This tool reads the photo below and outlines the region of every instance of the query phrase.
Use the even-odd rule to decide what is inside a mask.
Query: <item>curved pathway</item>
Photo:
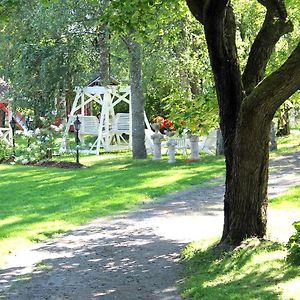
[[[190,190],[171,194],[158,203],[147,204],[136,212],[120,216],[99,219],[70,232],[56,239],[19,253],[0,272],[0,299],[34,300],[39,299],[70,299],[83,300],[87,299],[150,300],[162,299],[167,300],[181,299],[175,285],[180,282],[180,272],[182,267],[179,262],[179,254],[183,247],[191,241],[220,235],[222,231],[223,216],[222,203],[224,188],[222,179],[216,179],[208,184],[200,186]],[[289,187],[300,184],[300,151],[290,155],[277,158],[271,162],[270,191],[271,197],[285,192]],[[278,224],[278,215],[273,218],[271,212],[269,220],[275,220]]]

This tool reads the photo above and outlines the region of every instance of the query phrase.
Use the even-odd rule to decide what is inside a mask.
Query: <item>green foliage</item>
[[[146,107],[151,110],[149,116],[160,115],[167,117],[175,122],[177,129],[182,130],[185,126],[192,132],[203,133],[216,126],[218,118],[217,104],[213,80],[209,63],[209,58],[205,42],[203,28],[192,18],[190,14],[186,13],[177,24],[177,31],[172,31],[162,42],[158,44],[156,50],[150,53],[144,64],[145,74],[146,97],[151,99],[151,103],[152,107],[146,103]]]
[[[167,101],[166,107],[169,111],[170,119],[175,123],[174,128],[181,133],[185,128],[192,134],[199,134],[206,135],[210,129],[218,126],[218,119],[216,99],[214,95],[208,96],[210,95],[202,96],[201,95],[194,99],[191,99],[191,97],[186,97],[182,96],[177,98],[168,98],[163,100]]]
[[[2,75],[9,79],[12,85],[15,105],[32,108],[36,114],[41,116],[54,109],[54,98],[60,96],[62,91],[66,89],[73,90],[74,84],[78,84],[83,78],[88,77],[84,81],[90,80],[95,69],[90,67],[96,63],[95,49],[92,43],[95,28],[91,12],[95,11],[93,7],[84,5],[84,1],[32,1],[24,2],[14,14],[1,34],[0,45],[4,55],[0,65],[2,65]]]
[[[0,140],[0,162],[4,160],[6,160],[10,157],[11,157],[12,154],[11,147],[9,147],[9,145],[2,140]]]
[[[293,225],[296,231],[296,233],[291,236],[287,245],[288,246],[289,256],[292,262],[300,265],[300,221],[296,221],[298,222],[294,222]]]
[[[298,287],[300,279],[299,274],[299,267],[289,265],[286,260],[286,251],[284,246],[280,244],[268,241],[260,241],[256,239],[250,239],[243,242],[241,246],[231,252],[227,253],[214,249],[212,243],[208,246],[201,242],[191,244],[183,251],[183,257],[187,265],[184,283],[181,286],[182,291],[184,298],[205,300],[214,299],[226,300],[271,299],[298,299],[300,295]]]
[[[136,42],[142,43],[146,41],[157,40],[158,36],[162,37],[165,33],[166,25],[171,26],[172,22],[175,22],[183,17],[181,16],[188,11],[185,1],[159,0],[147,1],[149,0],[118,0],[110,1],[104,0],[102,7],[101,21],[108,24],[110,31],[119,36],[126,36],[130,35]]]
[[[34,130],[30,130],[24,134],[25,133],[21,133],[19,138],[17,139],[18,143],[17,142],[16,152],[15,163],[23,164],[27,164],[31,162],[35,162],[52,159],[52,155],[55,154],[57,155],[61,143],[61,139],[58,139],[61,137],[63,129],[62,125],[59,126],[53,125],[55,116],[49,113],[46,117],[40,117],[40,126]]]
[[[104,23],[108,25],[110,39],[109,44],[111,56],[111,75],[123,83],[128,83],[128,52],[122,40],[128,36],[142,45],[144,53],[143,62],[143,80],[146,102],[146,111],[149,118],[155,115],[162,115],[172,119],[189,121],[188,126],[193,130],[202,132],[216,125],[217,117],[217,103],[203,29],[195,19],[191,17],[185,1],[139,0],[114,1],[78,0],[55,1],[39,0],[30,1],[10,0],[2,0],[0,6],[0,76],[3,76],[11,83],[16,106],[31,108],[38,117],[54,109],[54,98],[58,97],[64,89],[72,90],[77,85],[85,85],[99,73],[99,51],[97,43],[98,30]],[[256,1],[233,1],[237,22],[237,44],[242,70],[246,64],[251,45],[264,19],[265,8]],[[284,61],[296,43],[299,30],[299,5],[294,1],[286,1],[289,13],[294,23],[295,28],[294,32],[281,39],[276,48],[267,69],[268,74]]]
[[[237,28],[237,38],[236,40],[238,53],[241,66],[241,69],[244,70],[247,62],[252,43],[253,43],[256,36],[260,29],[264,19],[265,13],[265,9],[258,1],[238,0],[232,1],[236,18]]]

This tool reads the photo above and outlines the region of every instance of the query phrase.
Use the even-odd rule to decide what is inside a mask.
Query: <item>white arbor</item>
[[[130,148],[131,144],[131,96],[130,87],[120,87],[115,85],[111,85],[106,87],[101,86],[75,87],[76,94],[65,130],[61,150],[63,152],[68,150],[67,141],[68,133],[77,116],[81,122],[81,127],[79,133],[80,139],[83,140],[83,135],[91,135],[96,137],[92,144],[89,148],[88,153],[99,154],[100,148],[102,148],[106,151],[118,150],[126,148]],[[116,106],[122,102],[126,103],[126,112],[116,112]],[[150,129],[150,125],[145,114],[145,121],[146,127]],[[99,108],[96,115],[92,114],[95,109],[94,104]]]

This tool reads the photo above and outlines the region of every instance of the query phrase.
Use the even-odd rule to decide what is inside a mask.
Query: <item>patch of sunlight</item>
[[[128,153],[106,153],[108,154],[94,155],[84,156],[80,158],[80,162],[85,165],[90,166],[102,161],[112,160],[121,159],[130,158],[130,154]]]
[[[182,179],[183,177],[182,172],[183,174],[186,173],[182,170],[179,170],[174,173],[171,173],[170,176],[166,177],[161,177],[153,178],[146,183],[147,187],[158,187],[170,184]]]
[[[39,230],[37,231],[53,230],[58,229],[62,229],[67,230],[65,229],[71,228],[71,226],[68,222],[61,220],[52,220],[54,221],[50,221],[38,223],[32,224],[31,229],[34,231]]]
[[[240,280],[247,275],[244,273],[237,273],[233,271],[234,272],[230,272],[223,275],[215,276],[217,277],[213,280],[208,281],[203,283],[203,287],[207,288],[210,287],[216,287],[223,284],[227,284],[231,282]]]
[[[195,252],[199,251],[201,249],[203,252],[208,250],[208,248],[212,247],[212,245],[216,244],[219,240],[220,239],[216,237],[212,237],[212,238],[200,240],[192,242],[185,247],[182,252],[182,257],[186,260],[188,260],[192,258],[195,254]]]
[[[300,204],[299,200],[300,194],[300,186],[296,186],[288,190],[288,192],[283,195],[277,197],[272,199],[270,202],[270,206],[273,208],[280,209],[289,209],[300,208]]]
[[[31,245],[32,243],[25,237],[16,237],[12,238],[0,239],[0,266],[2,266],[5,262],[8,256],[18,250],[23,249]]]
[[[6,225],[18,222],[19,221],[23,218],[20,217],[14,216],[10,216],[12,217],[8,217],[4,219],[0,220],[0,227],[4,225]]]
[[[61,183],[63,181],[71,180],[73,176],[70,175],[66,176],[68,175],[62,176],[64,175],[60,174],[59,177],[52,176],[54,177],[50,178],[46,178],[48,179],[43,181],[49,183],[47,184],[52,183]]]
[[[300,299],[300,277],[296,278],[294,278],[287,281],[288,282],[280,283],[279,285],[282,290],[284,295],[285,295],[284,299]]]
[[[278,274],[278,270],[282,267],[282,263],[286,257],[286,251],[278,250],[277,251],[257,253],[255,253],[252,257],[246,264],[241,267],[234,266],[230,260],[228,265],[227,263],[225,269],[228,269],[228,271],[218,275],[212,280],[205,282],[203,286],[206,287],[216,287],[223,284],[228,284],[240,281],[243,286],[247,285],[246,284],[243,279],[249,276],[258,272],[262,274],[265,273],[271,275],[273,274],[278,280],[284,275],[282,274]],[[243,256],[237,253],[239,261]],[[222,259],[219,263],[223,264]],[[218,264],[215,261],[214,264]]]
[[[224,206],[222,202],[221,204],[209,205],[208,204],[207,209],[223,209]]]
[[[280,261],[285,259],[286,257],[286,252],[282,250],[276,250],[278,251],[266,252],[260,253],[253,256],[252,261],[256,266],[259,265],[264,269],[266,269],[266,266],[270,266],[269,265],[265,263],[267,263],[271,262],[273,266],[277,263],[279,267],[281,264],[281,262]]]
[[[91,188],[87,188],[87,186],[84,190],[82,187],[79,191],[78,186],[75,186],[71,188],[69,186],[68,191],[69,197],[78,198],[90,195],[91,193]]]

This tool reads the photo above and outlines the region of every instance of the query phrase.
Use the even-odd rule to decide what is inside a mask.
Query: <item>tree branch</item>
[[[287,14],[283,0],[257,0],[268,9],[267,11],[264,22],[261,29],[255,39],[251,48],[247,64],[242,77],[244,89],[247,95],[249,95],[253,89],[263,78],[265,74],[265,70],[268,62],[276,44],[281,36],[293,30],[293,25],[287,18]]]
[[[235,130],[235,125],[242,97],[242,88],[241,77],[235,41],[236,25],[232,7],[227,3],[230,1],[209,1],[205,7],[204,18],[204,25],[206,38],[212,67],[216,84],[221,118],[221,122],[230,120],[232,124],[229,135]],[[226,136],[225,138],[225,147],[226,145]],[[226,135],[224,131],[222,135]]]
[[[204,8],[206,4],[207,0],[201,0],[203,1],[195,0],[186,0],[187,4],[191,12],[198,21],[202,24],[204,24]]]
[[[226,169],[227,177],[226,182],[229,183],[231,179],[233,155],[233,143],[236,130],[236,125],[243,96],[242,93],[242,83],[235,41],[236,27],[234,13],[229,0],[205,0],[207,1],[188,0],[189,6],[193,5],[191,12],[196,14],[195,16],[204,26],[206,39],[212,68],[216,85],[217,95],[219,105],[220,125],[224,141],[224,148],[226,159]]]
[[[285,100],[286,100],[298,90],[300,89],[300,41],[298,45],[286,61],[281,67],[266,78],[258,85],[255,88],[249,96],[245,98],[242,107],[242,115],[254,115],[263,111],[271,120],[276,111]]]

